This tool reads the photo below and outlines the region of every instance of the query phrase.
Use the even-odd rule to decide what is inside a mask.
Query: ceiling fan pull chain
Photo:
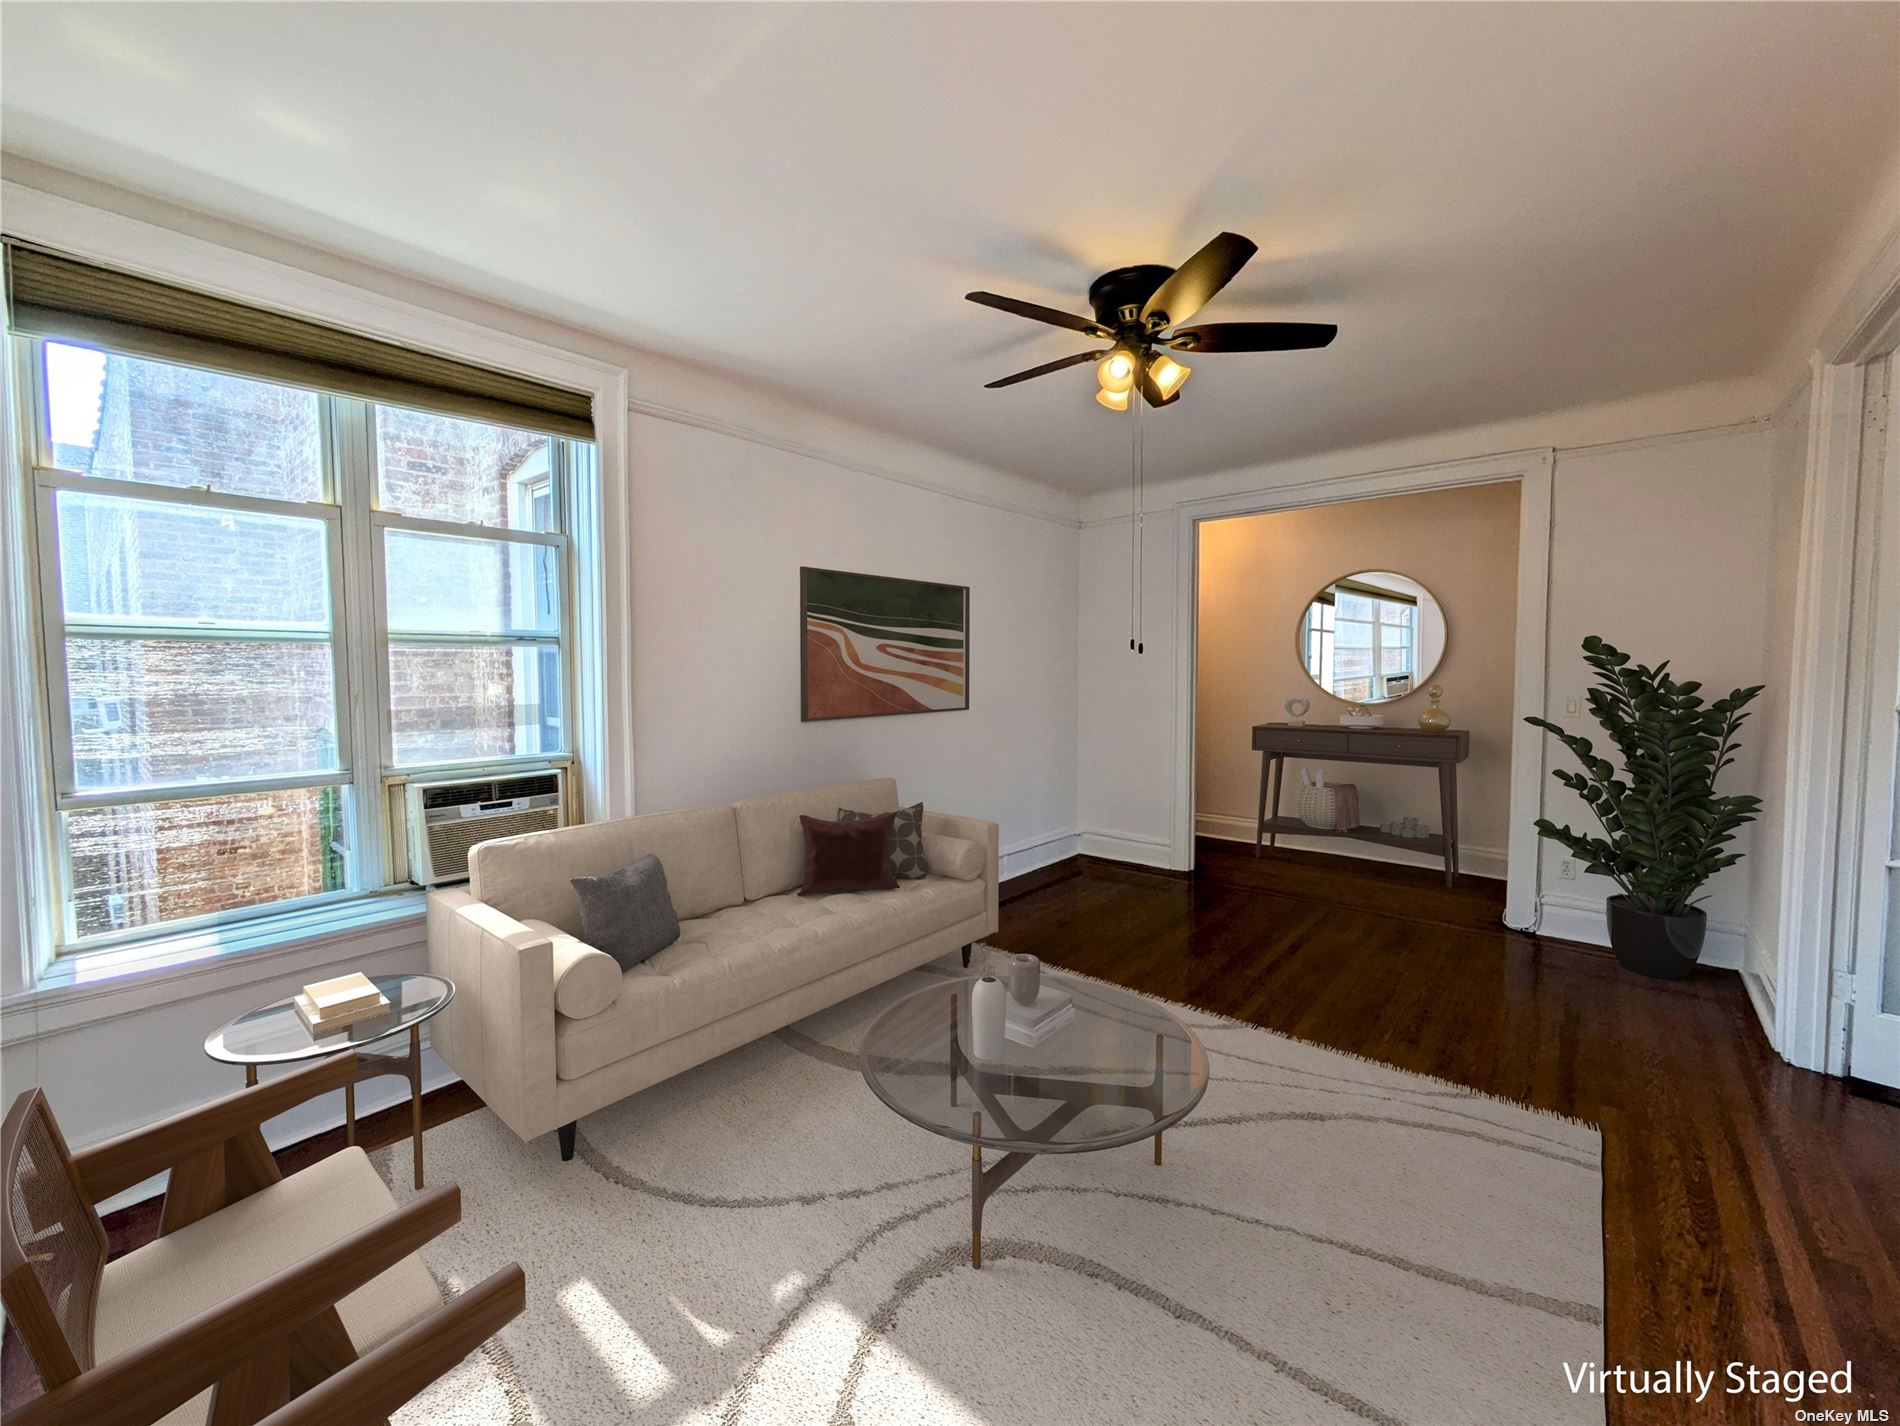
[[[1135,427],[1131,439],[1131,455],[1130,606],[1129,647],[1131,652],[1137,651],[1138,589],[1136,575],[1139,565],[1139,522],[1132,507],[1138,498],[1135,490],[1139,456],[1138,437],[1139,433],[1140,399],[1130,399]]]
[[[1145,653],[1143,630],[1145,619],[1145,564],[1144,460],[1142,408],[1146,400],[1136,391],[1130,403],[1134,414],[1132,466],[1133,504],[1132,518],[1133,532],[1133,565],[1131,576],[1135,614],[1133,646],[1138,655]]]

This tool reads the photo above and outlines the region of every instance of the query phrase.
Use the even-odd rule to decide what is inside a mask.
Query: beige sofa
[[[454,980],[458,994],[431,1026],[432,1045],[523,1140],[558,1128],[563,1158],[572,1157],[576,1121],[584,1115],[959,947],[964,951],[998,925],[998,824],[926,811],[924,828],[931,875],[893,890],[801,897],[804,854],[800,815],[830,820],[841,807],[879,813],[899,806],[895,781],[879,779],[484,842],[471,852],[469,886],[430,894],[426,919],[431,969]],[[573,877],[610,873],[651,852],[663,865],[682,933],[676,943],[623,974],[613,958],[584,944]]]

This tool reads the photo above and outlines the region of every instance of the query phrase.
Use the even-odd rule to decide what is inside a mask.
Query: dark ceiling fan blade
[[[986,384],[986,389],[994,389],[1011,385],[1083,363],[1097,361],[1107,355],[1107,351],[1095,351],[1076,354],[1029,369]]]
[[[1167,344],[1177,350],[1200,353],[1280,351],[1322,348],[1330,344],[1338,332],[1337,325],[1322,323],[1241,322],[1212,324],[1175,330],[1167,339]]]
[[[966,293],[967,300],[1019,316],[1096,336],[1106,337],[1113,334],[1095,321],[1047,307],[983,291]]]
[[[1153,326],[1174,325],[1191,317],[1235,276],[1257,250],[1257,245],[1243,236],[1223,231],[1180,266],[1149,298],[1143,309],[1143,320]]]

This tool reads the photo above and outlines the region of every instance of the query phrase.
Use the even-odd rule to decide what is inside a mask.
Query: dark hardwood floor
[[[1720,1372],[1730,1360],[1779,1370],[1854,1367],[1855,1396],[1802,1404],[1888,1411],[1900,1423],[1900,1108],[1851,1095],[1843,1082],[1792,1068],[1771,1052],[1737,974],[1703,969],[1683,983],[1652,982],[1624,973],[1606,951],[1503,930],[1501,883],[1466,877],[1447,889],[1439,874],[1290,851],[1254,860],[1250,847],[1203,839],[1193,877],[1080,858],[1010,882],[995,943],[1137,989],[1597,1124],[1603,1132],[1607,1364],[1659,1369],[1685,1359]],[[1611,1422],[1794,1422],[1795,1406],[1782,1400],[1712,1395],[1699,1406],[1677,1397],[1611,1397]]]
[[[1791,1068],[1770,1051],[1737,975],[1707,970],[1674,985],[1631,977],[1600,949],[1504,931],[1501,883],[1466,877],[1448,889],[1439,874],[1294,851],[1255,860],[1246,846],[1203,840],[1192,877],[1079,857],[1007,883],[997,944],[1134,988],[1597,1124],[1603,1130],[1607,1364],[1661,1368],[1683,1359],[1720,1371],[1731,1360],[1775,1369],[1855,1367],[1853,1410],[1887,1410],[1900,1423],[1900,1107],[1852,1095],[1843,1082]],[[1713,1395],[1701,1405],[1666,1396],[1609,1397],[1612,1423],[1788,1423],[1798,1419],[1785,1401]],[[156,1199],[107,1220],[115,1253],[148,1241],[156,1228]],[[429,1095],[425,1115],[431,1125],[480,1107],[473,1093],[459,1086]],[[363,1121],[361,1140],[372,1148],[406,1133],[407,1114],[399,1109]],[[332,1151],[343,1141],[339,1130],[280,1153],[287,1169]],[[9,1398],[22,1385],[9,1333]]]

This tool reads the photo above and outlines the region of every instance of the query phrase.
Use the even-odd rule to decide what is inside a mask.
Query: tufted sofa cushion
[[[558,1078],[573,1079],[854,964],[985,912],[985,883],[933,876],[888,890],[806,898],[793,893],[770,896],[681,923],[681,940],[624,974],[618,998],[607,1009],[584,1020],[557,1016],[556,1067]]]

